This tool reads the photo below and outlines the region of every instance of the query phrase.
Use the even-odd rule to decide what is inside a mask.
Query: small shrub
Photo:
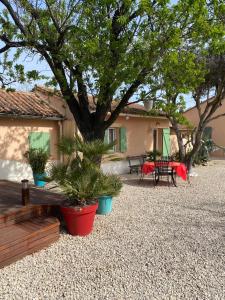
[[[154,161],[163,154],[159,151],[157,150],[152,151],[146,152],[147,156],[147,160],[150,161]]]
[[[24,156],[25,156],[28,162],[29,163],[34,174],[44,174],[46,165],[49,158],[49,154],[45,151],[42,149],[35,149],[33,148],[26,152]]]

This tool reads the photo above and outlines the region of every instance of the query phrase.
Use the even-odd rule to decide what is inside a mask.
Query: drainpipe
[[[60,140],[63,136],[63,125],[62,121],[58,121],[59,129],[59,134]],[[61,152],[60,153],[60,163],[63,163],[63,156]]]

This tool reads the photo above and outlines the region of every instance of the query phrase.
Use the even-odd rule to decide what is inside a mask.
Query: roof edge
[[[200,104],[201,105],[207,102],[208,101],[210,101],[216,97],[213,97],[215,96],[211,97],[202,101]],[[192,106],[194,107],[191,107],[184,111],[184,113],[188,112],[189,111],[196,108],[196,106]],[[221,101],[224,101],[225,99],[224,97]]]
[[[0,117],[6,118],[9,117],[17,119],[21,118],[22,119],[34,119],[54,121],[62,121],[66,119],[65,117],[57,117],[51,116],[53,117],[43,116],[39,115],[39,116],[30,115],[16,114],[18,115],[7,113],[0,113]]]

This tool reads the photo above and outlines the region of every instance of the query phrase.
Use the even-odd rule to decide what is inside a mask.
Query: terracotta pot
[[[83,236],[90,234],[93,228],[94,219],[95,217],[96,211],[98,207],[98,203],[94,203],[96,204],[93,204],[82,207],[76,206],[78,207],[69,207],[71,206],[65,207],[61,207],[61,211],[65,220],[68,232],[72,235],[76,235]]]

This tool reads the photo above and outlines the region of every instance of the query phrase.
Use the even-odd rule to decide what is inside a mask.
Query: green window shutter
[[[50,134],[45,132],[31,132],[29,135],[29,147],[35,149],[40,149],[40,148],[44,150],[49,153],[50,153]]]
[[[107,129],[105,130],[104,143],[107,144],[109,143],[109,130]]]
[[[127,150],[127,140],[126,129],[125,127],[121,127],[120,130],[120,151],[122,152],[126,152]]]
[[[206,127],[204,130],[203,135],[203,139],[208,140],[208,139],[212,139],[212,127]]]
[[[163,156],[170,156],[170,128],[164,128],[163,131]]]

